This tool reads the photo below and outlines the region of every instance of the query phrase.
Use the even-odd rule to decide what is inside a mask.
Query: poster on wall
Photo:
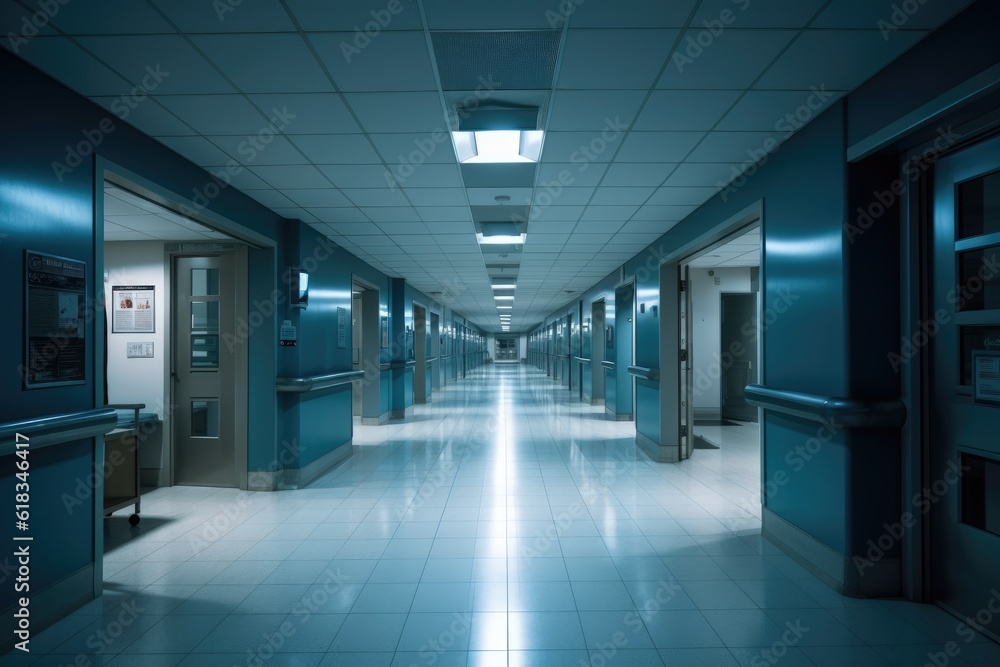
[[[138,286],[112,286],[112,293],[113,308],[112,313],[112,333],[155,333],[154,302],[155,286],[148,285]]]
[[[347,313],[346,309],[342,307],[337,307],[338,319],[338,349],[345,349],[347,344]]]
[[[86,262],[25,250],[25,317],[24,321],[25,359],[21,370],[25,388],[32,389],[86,383],[86,353],[85,340],[87,305],[86,278]]]
[[[380,329],[380,342],[381,348],[389,348],[389,337],[388,316],[381,316]]]

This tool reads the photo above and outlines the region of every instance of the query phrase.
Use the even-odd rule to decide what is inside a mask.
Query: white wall
[[[146,403],[145,412],[156,412],[162,420],[164,416],[164,378],[165,328],[166,318],[164,245],[162,241],[137,242],[105,242],[105,301],[108,306],[108,374],[109,402],[114,403]],[[155,334],[124,333],[111,333],[112,289],[116,285],[155,285]],[[127,342],[152,342],[154,346],[154,358],[126,358],[126,346]]]
[[[718,363],[721,350],[721,293],[751,292],[751,268],[735,267],[734,268],[690,269],[692,296],[692,316],[694,379],[695,392],[694,403],[695,409],[721,410],[721,378],[717,377],[719,368]],[[710,270],[714,272],[714,276],[707,275]],[[719,285],[714,283],[719,278]]]

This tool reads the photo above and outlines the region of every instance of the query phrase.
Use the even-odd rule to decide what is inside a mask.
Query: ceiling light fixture
[[[538,162],[541,152],[543,133],[538,127],[539,108],[535,107],[514,107],[491,106],[472,109],[456,109],[457,126],[451,133],[459,162],[467,164],[484,163],[523,163]]]
[[[513,301],[515,297],[512,295],[494,295],[495,300],[508,300]]]
[[[512,310],[514,306],[506,305],[500,305],[496,306],[498,310],[502,310],[504,309],[508,310]]]

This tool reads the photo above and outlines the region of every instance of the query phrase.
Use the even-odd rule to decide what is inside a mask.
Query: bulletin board
[[[87,305],[86,263],[78,260],[25,250],[25,274],[24,361],[22,375],[25,388],[33,389],[86,383],[86,346],[85,341]]]

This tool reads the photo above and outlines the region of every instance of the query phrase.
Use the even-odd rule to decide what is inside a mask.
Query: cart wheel
[[[133,514],[129,516],[129,524],[132,526],[137,526],[140,522],[140,518],[138,514]]]

